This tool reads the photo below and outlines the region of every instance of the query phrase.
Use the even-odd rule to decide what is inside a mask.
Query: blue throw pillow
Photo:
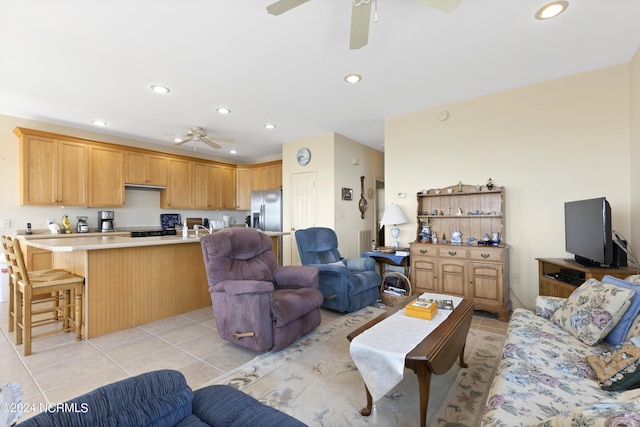
[[[626,335],[634,320],[640,311],[640,283],[633,283],[607,275],[601,280],[602,283],[606,283],[629,289],[636,291],[636,294],[624,315],[618,323],[609,334],[605,337],[604,341],[608,342],[615,345],[624,342]]]

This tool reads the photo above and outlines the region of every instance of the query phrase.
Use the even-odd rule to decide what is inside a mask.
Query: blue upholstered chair
[[[335,231],[329,228],[319,227],[296,230],[295,235],[302,265],[318,267],[319,273],[319,287],[325,299],[322,306],[326,308],[341,312],[354,312],[371,304],[379,298],[379,290],[382,278],[375,270],[375,261],[371,258],[342,259],[338,250],[338,241]]]

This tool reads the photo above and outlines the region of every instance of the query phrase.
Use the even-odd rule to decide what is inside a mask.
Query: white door
[[[317,214],[316,203],[317,199],[316,188],[316,171],[311,171],[302,173],[292,174],[291,179],[292,179],[291,228],[292,239],[291,256],[291,265],[301,265],[300,259],[295,238],[295,230],[299,229],[303,229],[315,226],[317,218]]]

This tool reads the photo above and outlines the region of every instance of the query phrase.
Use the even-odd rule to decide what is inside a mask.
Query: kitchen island
[[[18,236],[22,244],[53,252],[53,268],[63,268],[85,278],[84,337],[91,338],[140,325],[211,305],[201,246],[198,238],[193,237],[163,236],[134,238],[123,235],[78,236],[68,237],[59,237],[37,238]],[[289,233],[267,233],[274,240]]]

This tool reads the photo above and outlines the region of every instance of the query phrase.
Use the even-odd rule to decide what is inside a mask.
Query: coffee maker
[[[99,230],[102,232],[113,232],[115,228],[114,221],[114,211],[98,211],[98,220]]]

